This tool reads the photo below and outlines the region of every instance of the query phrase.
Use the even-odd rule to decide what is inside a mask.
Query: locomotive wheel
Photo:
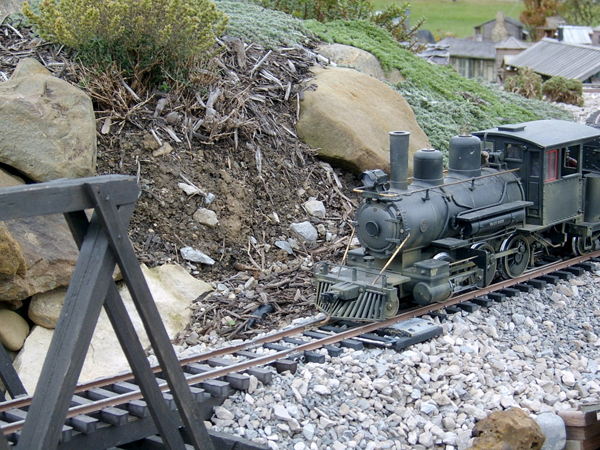
[[[573,237],[571,242],[572,250],[573,254],[577,256],[582,256],[589,253],[594,250],[595,247],[597,247],[597,242],[595,246],[593,238],[577,237]]]
[[[446,252],[441,252],[437,254],[432,258],[435,260],[447,261],[447,262],[451,263],[455,262],[454,258],[452,258],[452,256]]]
[[[486,287],[490,285],[495,275],[497,268],[497,261],[494,256],[494,251],[493,247],[489,244],[484,242],[474,244],[471,248],[475,250],[485,251],[490,256],[490,260],[485,269],[484,279],[489,280],[486,284],[482,279],[478,284],[477,282],[478,287]]]
[[[502,257],[501,268],[501,272],[504,278],[516,278],[523,274],[527,267],[530,259],[530,247],[528,241],[523,236],[515,234],[505,240],[501,247],[501,251],[516,250],[515,253]]]
[[[398,299],[394,299],[387,302],[385,306],[385,319],[388,319],[393,317],[397,314],[399,307],[399,301]]]

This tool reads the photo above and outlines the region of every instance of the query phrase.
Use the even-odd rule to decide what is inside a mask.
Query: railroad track
[[[415,318],[460,308],[469,311],[516,294],[543,287],[547,282],[554,282],[593,268],[586,261],[600,257],[600,251],[565,261],[557,261],[528,271],[518,278],[502,281],[481,289],[464,293],[444,302],[409,309],[383,322],[363,324],[340,322],[325,324],[315,320],[306,324],[278,331],[243,343],[205,352],[180,361],[194,398],[200,405],[206,420],[210,419],[213,407],[219,405],[234,390],[248,390],[251,374],[264,384],[269,384],[276,372],[295,371],[299,360],[325,363],[327,353],[331,356],[339,356],[345,347],[360,349],[364,344],[383,346],[398,350],[441,334],[441,328],[429,321],[414,322]],[[153,436],[157,432],[143,397],[131,373],[124,373],[78,385],[72,399],[58,449],[105,449],[127,444],[124,448],[165,448],[152,445]],[[18,442],[20,431],[25,421],[32,396],[24,396],[0,404],[0,426],[10,445]],[[179,420],[166,381],[161,378],[160,366],[154,370],[157,382],[173,414],[173,420]],[[233,448],[249,450],[263,448],[248,441],[231,437]]]

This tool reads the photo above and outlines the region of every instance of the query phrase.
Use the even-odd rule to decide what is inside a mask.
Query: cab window
[[[515,161],[521,162],[523,159],[523,149],[521,145],[513,144],[506,144],[505,155],[505,159]]]
[[[545,153],[545,163],[546,171],[545,182],[549,182],[552,181],[557,180],[558,176],[558,149],[553,149],[555,150],[550,150]]]

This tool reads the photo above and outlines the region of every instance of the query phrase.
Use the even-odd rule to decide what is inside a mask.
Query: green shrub
[[[141,85],[152,79],[161,69],[188,65],[195,61],[205,58],[207,50],[214,44],[215,38],[224,31],[228,18],[209,0],[42,0],[39,4],[39,13],[34,12],[28,3],[24,4],[23,13],[34,26],[43,39],[78,50],[82,59],[108,66],[115,64],[133,76],[134,84]]]
[[[511,92],[528,98],[542,99],[542,77],[529,68],[524,68],[519,70],[517,75],[509,77],[505,80],[504,88],[507,92]]]
[[[550,101],[570,104],[578,106],[583,106],[584,101],[583,96],[583,86],[581,81],[574,79],[567,79],[561,76],[555,76],[543,83],[542,92]]]
[[[471,130],[480,130],[490,128],[505,123],[516,123],[540,119],[555,119],[573,120],[572,114],[558,108],[547,102],[532,100],[500,90],[493,86],[464,78],[451,68],[428,63],[399,46],[395,39],[386,31],[366,21],[338,21],[322,24],[311,20],[306,25],[323,40],[358,47],[375,55],[386,70],[398,69],[407,80],[394,86],[403,96],[413,109],[418,123],[428,136],[432,146],[443,151],[447,150],[449,139],[460,132],[461,128],[468,124]]]

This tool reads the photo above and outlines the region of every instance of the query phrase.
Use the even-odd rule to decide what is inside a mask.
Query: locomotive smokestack
[[[409,150],[409,140],[410,132],[404,131],[393,131],[389,133],[390,137],[390,183],[392,188],[404,190],[408,189],[408,172]]]

